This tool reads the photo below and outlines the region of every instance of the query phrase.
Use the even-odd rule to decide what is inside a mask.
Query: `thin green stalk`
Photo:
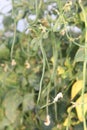
[[[32,22],[31,23],[28,19],[28,18],[27,16],[27,21],[28,21],[30,22],[29,23],[31,26],[35,24],[38,20],[38,17],[40,13],[43,2],[43,0],[40,0],[39,4],[38,1],[39,0],[35,0],[35,4],[36,14],[36,19]]]
[[[38,16],[38,2],[39,1],[35,0],[36,12],[36,16]]]
[[[47,97],[46,108],[46,112],[48,116],[49,114],[49,105],[53,104],[51,103],[49,103],[49,96],[51,83],[51,79],[47,87]]]
[[[78,46],[78,47],[85,48],[85,46],[81,45],[75,41],[75,39],[69,36],[66,30],[66,35],[69,40],[74,44]]]
[[[79,47],[84,48],[86,47],[82,45],[81,45],[74,40],[80,39],[78,38],[74,38],[70,37],[66,29],[67,29],[67,27],[66,23],[67,23],[64,17],[64,13],[61,15],[63,15],[62,18],[65,26],[66,34],[67,37],[70,41],[71,42]]]
[[[13,58],[13,52],[15,43],[16,37],[16,22],[14,22],[14,33],[13,40],[11,48],[11,61]]]
[[[11,59],[12,61],[13,56],[13,52],[15,43],[16,37],[16,19],[14,18],[14,33],[13,40],[11,48],[11,57],[10,55]],[[12,0],[12,15],[14,16],[14,1]]]
[[[49,106],[53,104],[53,102],[46,104],[41,107],[41,109],[42,109]],[[48,113],[48,112],[47,111],[47,113]]]
[[[51,34],[52,41],[53,55],[54,60],[53,67],[53,72],[51,78],[51,79],[54,83],[54,87],[55,89],[56,87],[56,72],[57,66],[58,52],[58,46],[59,46],[61,45],[57,45],[56,39],[54,33]],[[57,114],[58,116],[57,111],[57,104],[55,102],[54,106],[55,112],[55,118],[57,122]],[[55,97],[57,93],[56,88],[55,91]]]
[[[45,71],[46,65],[47,62],[48,69],[50,73],[50,69],[49,64],[47,59],[46,54],[43,47],[42,42],[42,37],[41,37],[40,41],[40,45],[39,43],[42,54],[43,58],[43,65],[42,74],[40,82],[39,95],[38,93],[37,105],[40,99],[42,89],[42,85]],[[49,88],[51,87],[49,87],[51,83],[50,81],[47,87],[47,102],[46,107],[47,114],[48,116],[48,111],[49,97]]]
[[[82,110],[83,120],[84,130],[87,130],[87,126],[85,117],[84,108],[84,95],[86,82],[86,72],[87,58],[87,24],[86,13],[82,4],[83,3],[79,1],[79,4],[82,10],[83,18],[84,19],[86,32],[85,33],[85,57],[83,65],[83,82],[82,95],[82,101],[83,105],[82,106]]]
[[[45,70],[46,65],[45,56],[42,44],[42,39],[40,39],[39,43],[42,54],[43,57],[42,62],[43,60],[43,65],[42,74],[40,82],[39,95],[38,93],[37,105],[38,103],[39,102],[41,93],[43,80],[44,76]]]
[[[36,1],[36,18],[38,21],[38,17],[40,13],[42,4],[44,3],[42,2],[44,1],[40,0],[38,4],[38,0],[34,0]]]
[[[69,130],[69,127],[67,125],[66,130]]]

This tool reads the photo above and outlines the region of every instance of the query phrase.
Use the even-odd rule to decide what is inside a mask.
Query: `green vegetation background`
[[[84,121],[80,122],[77,115],[78,112],[74,108],[73,113],[67,113],[67,108],[81,95],[83,100],[84,95],[87,91],[87,83],[86,76],[87,68],[86,70],[87,58],[87,4],[86,0],[80,1],[82,0],[54,0],[48,0],[45,2],[42,0],[12,0],[12,10],[9,16],[4,16],[3,22],[5,27],[4,31],[0,31],[0,130],[62,130],[86,130],[86,114],[84,114],[84,105],[83,110]],[[72,102],[71,98],[71,91],[72,85],[78,80],[83,80],[83,87],[80,93],[79,92],[73,100]],[[29,24],[24,32],[20,32],[15,29],[19,20],[25,18]],[[62,93],[63,97],[54,102],[53,102],[58,93]],[[31,20],[28,16],[33,14],[37,16],[35,20]],[[69,116],[68,122],[65,126],[64,124],[66,118],[67,120],[67,116]],[[47,9],[50,4],[52,8],[48,11]],[[56,19],[52,19],[52,15],[54,15]],[[78,28],[80,31],[78,32],[74,30]],[[44,15],[45,11],[48,14]]]

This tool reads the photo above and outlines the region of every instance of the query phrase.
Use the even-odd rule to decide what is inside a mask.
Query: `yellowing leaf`
[[[81,122],[79,121],[77,121],[75,119],[72,123],[73,126],[77,125]]]
[[[64,63],[64,64],[66,67],[70,67],[70,58],[67,58]]]
[[[63,124],[64,126],[68,126],[69,122],[69,121],[68,117],[67,117],[64,122]]]
[[[65,71],[63,67],[59,66],[58,65],[57,71],[59,75],[64,74]]]
[[[71,94],[71,99],[73,99],[78,93],[82,88],[83,84],[83,81],[81,80],[79,80],[75,82],[72,87]]]
[[[69,108],[68,106],[67,112],[70,113],[72,109],[72,106],[70,106]]]
[[[54,64],[54,57],[51,57],[50,61]]]
[[[76,109],[79,121],[82,122],[83,120],[82,105],[83,105],[85,106],[83,106],[84,110],[84,115],[86,114],[87,110],[87,93],[83,95],[85,96],[83,98],[84,98],[84,105],[82,101],[82,97],[78,98],[76,102]],[[84,118],[85,118],[86,117],[84,117]]]
[[[70,126],[72,123],[72,118],[74,117],[74,113],[72,111],[65,120],[63,124],[65,126]]]
[[[76,118],[76,114],[74,112],[70,112],[68,115],[68,116],[65,120],[63,124],[65,126],[75,125],[79,123],[79,121],[74,120],[72,120]],[[69,106],[69,108],[70,108],[70,107]]]

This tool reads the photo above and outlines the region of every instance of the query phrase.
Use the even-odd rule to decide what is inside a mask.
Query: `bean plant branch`
[[[83,17],[85,25],[85,31],[86,29],[85,34],[85,56],[83,64],[83,82],[82,95],[82,103],[83,103],[82,107],[82,111],[83,119],[84,130],[87,130],[87,126],[85,117],[84,108],[84,95],[86,82],[86,72],[87,58],[87,17],[86,19],[87,15],[82,4],[82,1],[79,1],[79,4],[82,10]]]
[[[13,40],[11,48],[11,57],[10,55],[11,59],[12,61],[13,56],[13,52],[15,43],[16,37],[16,19],[14,17],[14,33]],[[14,11],[14,0],[12,0],[12,13],[13,17],[15,12]]]

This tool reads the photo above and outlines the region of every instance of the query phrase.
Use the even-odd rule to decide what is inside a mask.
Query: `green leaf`
[[[10,122],[13,123],[14,123],[19,113],[18,108],[18,107],[21,103],[22,102],[22,98],[19,93],[15,90],[10,90],[6,95],[3,102],[3,106],[5,109],[5,114],[7,118],[7,120],[8,118]]]
[[[33,93],[29,93],[25,95],[23,101],[23,111],[33,110],[31,109],[33,109],[35,105],[34,102],[34,97]]]
[[[14,22],[11,16],[7,16],[5,17],[4,18],[3,23],[6,28],[7,28]]]
[[[10,52],[9,54],[9,49],[4,45],[6,44],[1,44],[0,47],[0,59],[8,59]]]
[[[17,85],[17,76],[15,72],[13,72],[9,75],[8,76],[7,78],[6,76],[6,82],[5,80],[6,84],[7,85],[9,86],[12,85],[14,86]]]
[[[31,45],[30,46],[33,51],[37,51],[38,49],[38,43],[39,39],[38,38],[34,38],[33,40],[32,38]]]
[[[28,81],[31,87],[32,87],[36,90],[40,90],[39,89],[40,84],[39,86],[40,78],[36,75],[32,74],[28,76]]]
[[[47,39],[48,37],[48,32],[45,32],[43,36],[43,39]]]
[[[4,115],[4,111],[3,107],[0,106],[0,121],[3,119]]]
[[[5,127],[10,125],[10,121],[5,117],[4,118],[1,122],[0,120],[0,130],[3,130]]]
[[[76,53],[74,61],[75,63],[78,62],[83,62],[85,59],[85,50],[83,48],[79,48],[77,52]]]
[[[3,85],[4,83],[4,87],[5,85],[8,86],[16,86],[17,84],[17,76],[15,72],[13,72],[8,75],[7,74],[7,73],[2,70],[1,69],[0,73],[2,73],[0,76],[0,81]]]

